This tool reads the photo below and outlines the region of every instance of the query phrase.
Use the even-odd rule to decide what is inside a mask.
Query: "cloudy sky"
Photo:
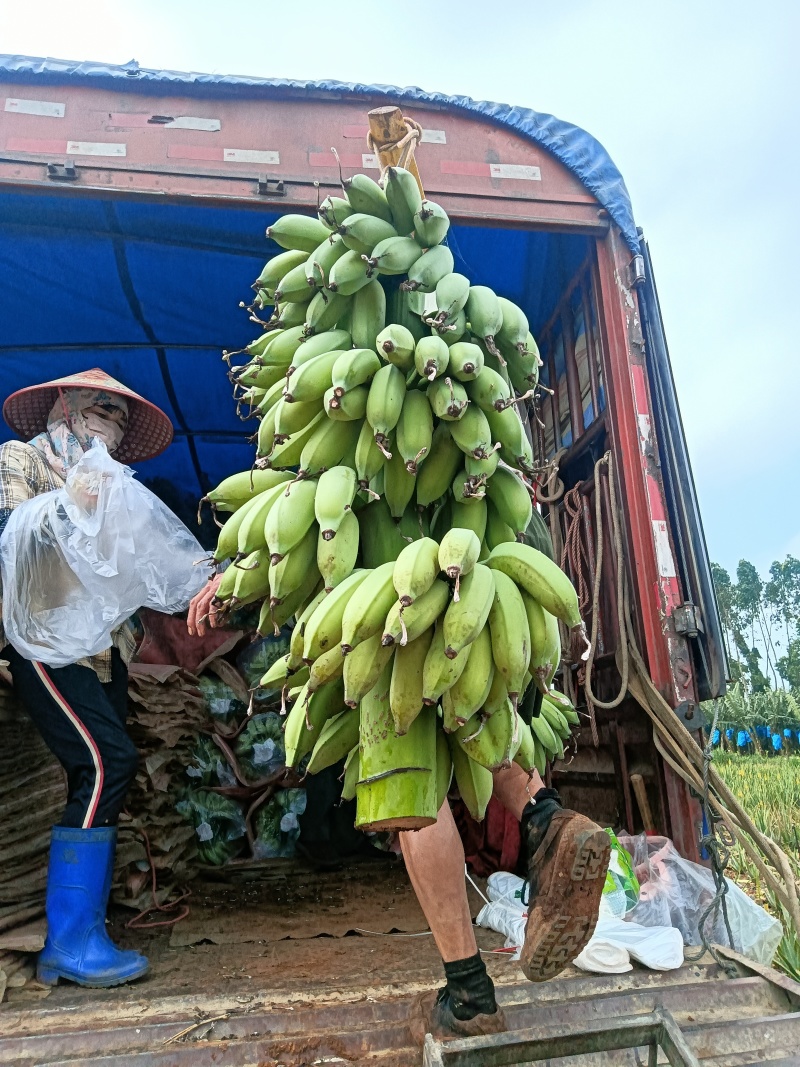
[[[273,77],[328,78],[406,85],[529,106],[583,126],[604,144],[626,178],[636,217],[650,241],[670,349],[712,557],[732,570],[743,555],[765,571],[773,559],[800,552],[800,409],[800,319],[799,222],[795,191],[800,169],[799,5],[793,0],[659,0],[636,4],[613,0],[459,0],[409,0],[395,4],[355,0],[260,1],[224,0],[39,0],[34,4],[0,4],[0,50],[11,53],[123,63],[134,57],[143,66]]]

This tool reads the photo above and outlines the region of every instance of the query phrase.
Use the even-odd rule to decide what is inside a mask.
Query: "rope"
[[[564,484],[559,475],[559,468],[561,460],[568,450],[564,447],[556,452],[542,472],[536,486],[536,498],[540,503],[553,504],[560,500],[564,492]],[[542,485],[547,487],[548,493],[543,492]]]
[[[403,122],[406,127],[406,133],[400,140],[383,143],[376,142],[371,132],[367,133],[367,143],[371,153],[375,155],[378,161],[380,169],[380,177],[381,183],[389,166],[394,166],[409,169],[414,160],[416,147],[422,137],[422,126],[414,120],[403,116]],[[382,161],[382,156],[401,148],[401,153],[396,163],[384,165]]]
[[[617,504],[613,454],[609,451],[595,463],[594,474],[596,543],[595,573],[592,600],[592,617],[589,655],[585,664],[583,683],[586,700],[595,738],[596,730],[594,715],[596,707],[609,711],[621,704],[628,692],[629,670],[628,644],[626,638],[626,616],[629,606],[629,594],[623,559],[622,535]],[[600,609],[600,591],[602,575],[604,539],[600,477],[600,469],[604,464],[607,468],[615,553],[616,557],[616,588],[621,684],[617,695],[612,701],[600,701],[593,692],[591,676],[595,653]]]

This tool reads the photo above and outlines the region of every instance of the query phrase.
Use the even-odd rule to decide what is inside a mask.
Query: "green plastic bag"
[[[618,840],[613,830],[606,828],[611,841],[611,857],[604,887],[601,912],[618,918],[622,917],[635,906],[639,898],[639,885],[635,874],[631,857]]]

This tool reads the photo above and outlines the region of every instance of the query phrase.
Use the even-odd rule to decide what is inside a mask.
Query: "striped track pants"
[[[91,668],[76,665],[54,668],[25,660],[9,645],[1,653],[9,661],[15,689],[47,745],[62,765],[67,775],[68,801],[58,825],[81,828],[115,825],[138,766],[138,753],[126,730],[127,704],[127,670],[116,649],[112,652],[113,663],[112,682],[103,685]]]

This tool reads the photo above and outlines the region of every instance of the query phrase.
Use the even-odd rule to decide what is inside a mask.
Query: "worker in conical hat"
[[[0,605],[0,657],[9,662],[14,687],[44,739],[67,773],[67,805],[52,833],[46,900],[48,935],[36,969],[39,980],[54,985],[61,977],[88,986],[113,986],[139,977],[147,971],[148,959],[134,951],[120,950],[107,936],[105,924],[114,860],[118,817],[138,766],[138,753],[127,732],[127,665],[138,643],[134,623],[126,620],[111,636],[111,646],[92,658],[57,669],[23,658],[5,638]],[[0,445],[0,539],[13,510],[33,497],[62,488],[68,473],[95,440],[101,440],[114,458],[127,464],[162,453],[172,440],[173,426],[164,412],[98,368],[17,391],[6,399],[2,412],[8,425],[23,439]]]

